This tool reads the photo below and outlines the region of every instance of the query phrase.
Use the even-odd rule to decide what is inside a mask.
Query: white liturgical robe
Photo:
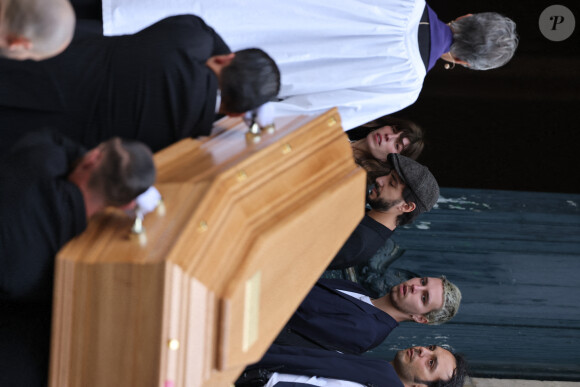
[[[104,31],[106,35],[115,35],[133,33],[163,18],[177,14],[192,13],[200,16],[221,35],[233,51],[251,47],[261,48],[274,58],[281,70],[282,78],[281,101],[276,103],[276,116],[321,113],[335,106],[339,108],[345,130],[352,128],[384,115],[392,113],[412,104],[418,98],[426,72],[418,47],[418,27],[425,5],[424,0],[217,0],[103,0]]]

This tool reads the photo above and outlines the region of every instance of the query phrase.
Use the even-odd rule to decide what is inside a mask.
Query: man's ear
[[[414,211],[416,207],[416,204],[413,202],[402,202],[400,208],[402,212],[407,213]]]
[[[124,211],[130,211],[135,209],[137,204],[136,199],[135,199],[130,202],[124,205],[117,207],[120,209]]]
[[[31,49],[32,47],[32,42],[27,38],[21,36],[17,36],[11,35],[6,37],[7,46],[10,51],[27,51]]]
[[[219,68],[220,70],[224,67],[229,65],[234,58],[235,57],[235,53],[229,53],[231,54],[216,55],[211,57],[206,61],[206,65],[211,68],[215,70],[214,68]]]
[[[81,164],[84,168],[91,169],[95,167],[99,164],[101,160],[103,155],[103,151],[98,147],[89,151],[83,158],[81,162]]]
[[[428,323],[428,319],[424,316],[419,314],[412,314],[411,316],[412,320],[416,322],[417,323],[424,324]]]
[[[229,53],[231,54],[217,55],[213,56],[206,60],[206,66],[208,67],[219,77],[223,68],[229,65],[234,58],[236,53]]]
[[[78,163],[74,168],[68,175],[68,179],[79,187],[82,186],[88,182],[101,161],[102,157],[102,150],[98,147],[89,151],[80,159]]]
[[[216,62],[217,63],[223,66],[225,66],[229,65],[234,58],[235,57],[235,53],[231,53],[227,54],[219,55],[213,56],[213,57]]]
[[[456,58],[449,52],[448,52],[441,55],[440,58],[447,62],[446,66],[450,64],[449,63],[453,64],[449,68],[449,69],[456,64],[458,64],[466,67],[470,67],[469,63],[465,61],[458,58]]]

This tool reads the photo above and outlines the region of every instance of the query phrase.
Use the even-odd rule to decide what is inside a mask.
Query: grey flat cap
[[[392,153],[388,155],[388,161],[395,169],[401,178],[410,189],[415,197],[414,201],[420,214],[424,212],[431,210],[436,203],[439,197],[439,187],[437,181],[428,168],[409,158],[398,154]]]

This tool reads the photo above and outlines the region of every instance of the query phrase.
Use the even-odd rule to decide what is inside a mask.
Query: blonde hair
[[[458,287],[446,279],[446,276],[441,276],[444,298],[443,307],[437,310],[434,310],[424,315],[428,320],[427,324],[434,325],[442,324],[452,319],[458,311],[462,297],[461,293]]]

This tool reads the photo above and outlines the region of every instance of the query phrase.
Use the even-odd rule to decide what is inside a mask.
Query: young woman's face
[[[374,158],[385,161],[389,153],[400,153],[408,146],[410,142],[408,138],[401,138],[401,132],[395,133],[392,126],[384,126],[369,133],[366,138],[366,144],[368,150]]]

